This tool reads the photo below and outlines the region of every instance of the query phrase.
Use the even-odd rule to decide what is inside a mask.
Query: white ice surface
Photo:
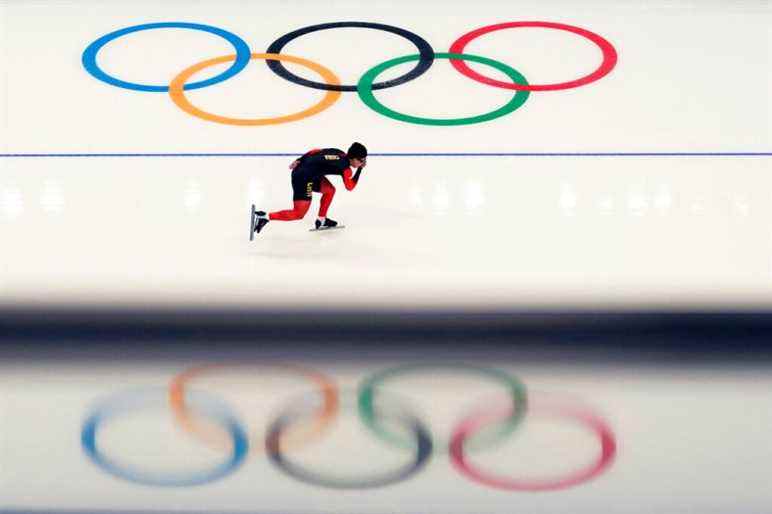
[[[510,308],[535,305],[612,306],[769,305],[772,301],[771,157],[371,157],[360,187],[350,194],[340,186],[329,216],[348,224],[344,232],[309,234],[317,204],[302,223],[271,223],[253,244],[247,241],[249,205],[274,210],[290,206],[288,158],[253,157],[127,158],[20,158],[8,154],[202,152],[299,153],[318,146],[346,147],[353,139],[365,142],[372,152],[770,152],[770,10],[768,2],[640,3],[490,2],[370,2],[365,10],[355,2],[219,2],[217,9],[204,3],[166,2],[99,3],[38,1],[1,3],[0,165],[0,304],[61,303],[232,305]],[[203,121],[181,112],[165,94],[128,91],[94,80],[79,63],[87,43],[108,32],[139,23],[185,21],[211,24],[237,33],[258,53],[284,33],[314,23],[355,19],[365,20],[397,25],[421,34],[437,51],[446,51],[457,37],[479,26],[506,21],[541,20],[573,24],[597,32],[613,43],[620,57],[616,70],[599,81],[573,90],[534,93],[520,110],[491,122],[461,127],[436,127],[406,124],[377,115],[350,92],[322,114],[299,122],[263,127],[234,127]],[[587,73],[600,63],[600,51],[585,39],[560,31],[530,28],[495,32],[472,42],[465,51],[501,60],[517,68],[533,83],[564,81]],[[135,33],[107,44],[98,61],[107,72],[137,82],[165,84],[186,66],[233,50],[214,35],[172,28]],[[417,115],[440,117],[469,116],[497,108],[512,94],[462,77],[444,60],[438,60],[423,77],[376,94],[388,106]],[[255,61],[230,81],[188,93],[193,103],[213,112],[240,117],[280,115],[303,109],[321,97],[321,92],[290,84],[270,72],[263,62]],[[350,84],[376,63],[415,51],[408,42],[390,33],[349,28],[312,33],[290,43],[284,50],[323,63]]]
[[[286,158],[164,159],[10,160],[0,180],[4,193],[2,298],[7,302],[20,301],[149,303],[207,305],[248,304],[287,306],[303,304],[331,306],[450,306],[501,307],[570,302],[582,305],[645,304],[666,305],[763,303],[772,300],[772,195],[767,160],[627,158],[579,159],[481,158],[372,158],[358,189],[350,194],[340,185],[329,215],[348,225],[344,230],[327,233],[309,233],[317,203],[303,222],[271,222],[253,243],[248,240],[250,203],[269,209],[287,208],[290,195]]]

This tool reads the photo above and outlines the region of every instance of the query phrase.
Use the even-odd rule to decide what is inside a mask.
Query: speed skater
[[[321,193],[322,197],[315,225],[316,229],[325,229],[337,226],[337,222],[327,217],[327,212],[332,202],[336,190],[326,175],[338,175],[342,177],[345,188],[350,191],[357,186],[362,170],[366,166],[367,150],[361,143],[354,142],[346,153],[336,148],[314,149],[304,154],[290,164],[293,195],[293,208],[267,213],[263,211],[256,211],[257,219],[253,229],[258,233],[271,221],[291,221],[303,219],[310,206],[313,192]],[[356,174],[351,170],[356,167]]]

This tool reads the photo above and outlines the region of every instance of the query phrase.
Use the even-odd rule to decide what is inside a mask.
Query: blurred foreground
[[[308,314],[295,324],[279,316],[220,317],[220,324],[203,324],[208,315],[146,318],[97,317],[83,325],[61,313],[25,326],[24,316],[0,317],[11,338],[0,347],[1,481],[2,512],[165,512],[336,513],[688,512],[764,512],[772,503],[768,480],[772,449],[767,440],[772,420],[772,364],[767,317],[760,315],[442,315],[361,314],[359,326],[346,317]]]

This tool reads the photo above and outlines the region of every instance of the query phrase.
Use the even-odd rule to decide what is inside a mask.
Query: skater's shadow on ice
[[[250,254],[273,261],[280,261],[285,264],[321,264],[368,268],[372,267],[405,269],[435,267],[437,259],[437,247],[442,247],[443,232],[437,230],[436,220],[422,216],[409,210],[354,204],[351,209],[354,213],[359,208],[368,212],[366,218],[358,218],[358,222],[339,230],[309,232],[306,227],[301,228],[291,224],[272,224],[251,243]],[[343,219],[349,219],[344,213]]]
[[[415,264],[418,251],[372,241],[347,237],[341,232],[351,229],[347,228],[340,231],[331,231],[327,233],[307,233],[302,236],[278,234],[271,234],[272,238],[266,238],[250,249],[250,253],[256,257],[285,264],[319,265],[320,264],[345,267],[359,267],[370,268],[374,266],[382,268],[401,268]]]
[[[340,232],[336,231],[327,233],[307,233],[300,237],[280,234],[272,234],[270,239],[266,237],[257,248],[253,248],[253,254],[263,258],[285,262],[289,261],[307,264],[337,264],[350,265],[363,260],[363,255],[371,263],[371,257],[379,255],[376,249],[342,238]]]

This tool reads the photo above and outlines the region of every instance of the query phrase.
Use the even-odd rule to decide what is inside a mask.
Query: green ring
[[[420,363],[391,367],[375,373],[363,379],[358,388],[358,408],[360,417],[366,426],[370,429],[379,437],[385,441],[404,448],[413,448],[414,445],[383,427],[378,422],[379,417],[376,412],[375,403],[376,390],[388,380],[394,378],[415,372],[431,369],[455,370],[478,375],[485,377],[501,384],[505,387],[513,403],[513,414],[501,422],[497,429],[486,437],[478,437],[470,445],[470,449],[480,449],[499,442],[514,431],[523,420],[527,410],[527,397],[526,386],[516,377],[497,369],[457,363],[447,363],[443,364],[431,363]],[[448,449],[449,443],[434,444],[435,449],[443,448]]]
[[[445,126],[464,125],[485,122],[501,117],[514,111],[523,105],[529,96],[530,91],[517,91],[511,100],[500,108],[485,114],[463,118],[446,119],[426,118],[407,115],[390,109],[379,102],[375,97],[372,90],[374,79],[386,70],[397,65],[418,60],[422,57],[418,53],[389,60],[373,67],[362,76],[357,85],[358,94],[364,103],[373,110],[387,117],[410,123],[426,125]],[[444,53],[435,53],[435,59],[455,59],[476,62],[490,66],[501,71],[511,78],[516,84],[528,85],[527,80],[518,71],[503,63],[489,58],[468,54]]]

